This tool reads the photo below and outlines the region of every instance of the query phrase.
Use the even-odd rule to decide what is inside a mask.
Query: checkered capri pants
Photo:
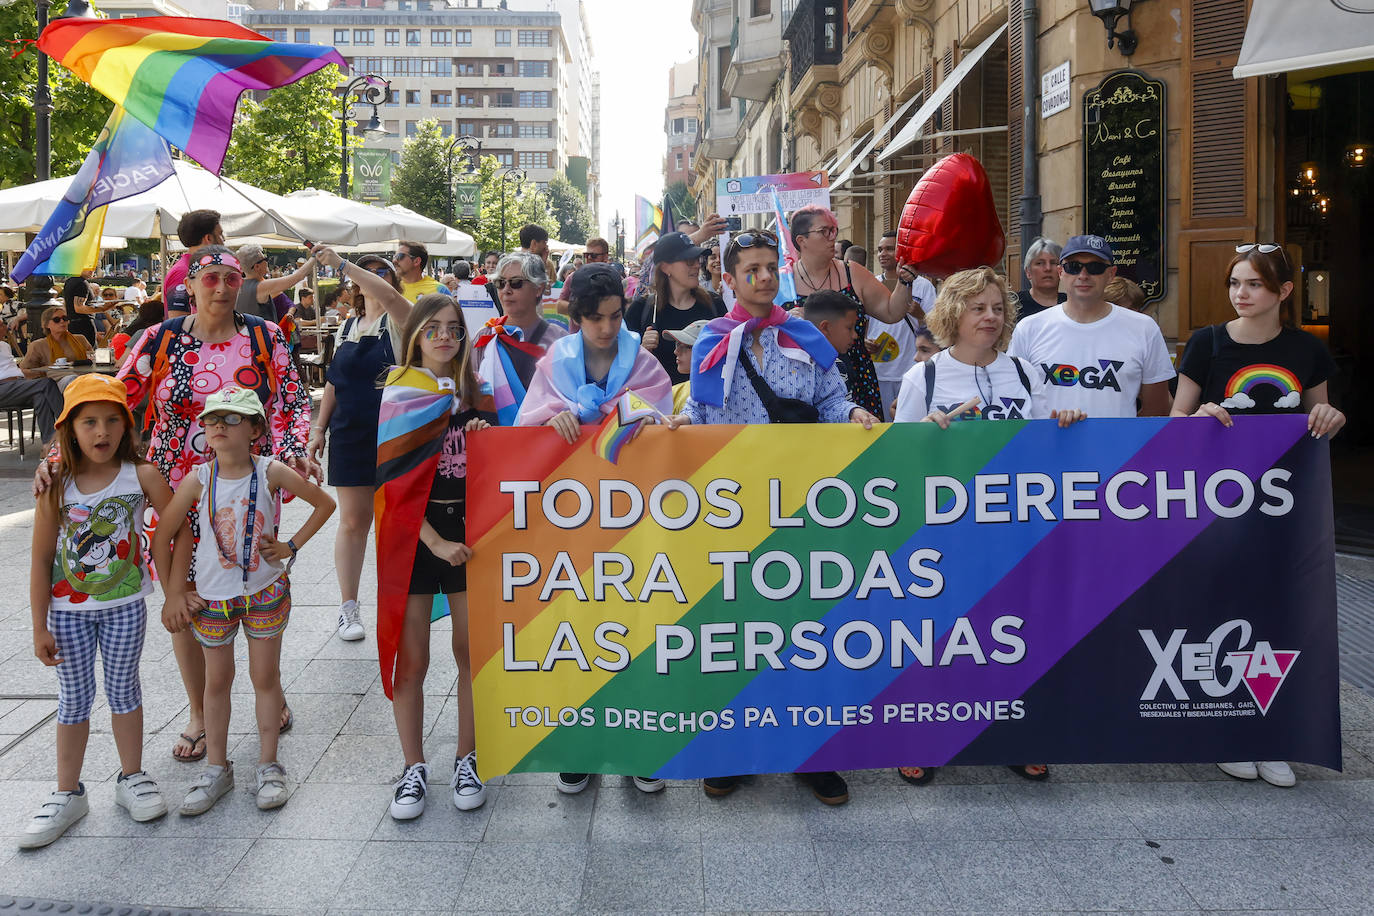
[[[142,702],[139,666],[146,633],[147,611],[145,600],[141,599],[108,609],[80,610],[49,609],[47,620],[49,630],[53,633],[61,662],[55,668],[59,683],[58,723],[77,724],[89,719],[96,692],[95,663],[97,646],[101,657],[106,696],[113,714],[126,714],[139,708]]]

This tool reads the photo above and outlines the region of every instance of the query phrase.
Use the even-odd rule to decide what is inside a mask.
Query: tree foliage
[[[261,103],[245,96],[240,102],[235,125],[223,171],[225,175],[278,194],[284,194],[310,187],[333,191],[339,185],[340,159],[339,105],[333,89],[340,83],[341,73],[333,64],[290,85],[270,91]],[[360,145],[360,139],[350,130],[347,135],[350,151]]]
[[[664,198],[668,200],[677,219],[689,219],[696,221],[698,214],[695,200],[691,195],[690,191],[686,183],[682,181],[671,183],[664,191]]]
[[[596,233],[595,223],[585,195],[565,176],[559,173],[549,182],[547,190],[550,208],[557,226],[549,226],[550,232],[562,241],[577,244],[585,243],[589,237]]]
[[[27,184],[36,180],[35,156],[36,124],[34,97],[37,81],[39,51],[22,43],[37,38],[37,15],[33,0],[20,0],[12,5],[0,8],[0,90],[0,176],[0,186]],[[61,177],[75,174],[99,134],[113,107],[111,102],[55,62],[49,62],[49,84],[54,108],[50,121],[51,177]],[[22,49],[22,53],[11,58],[11,53]],[[60,15],[55,8],[51,16]]]
[[[457,219],[455,227],[473,235],[479,251],[507,251],[518,247],[518,232],[523,225],[533,222],[549,229],[551,235],[556,235],[556,226],[550,209],[548,196],[529,180],[518,182],[512,178],[501,179],[510,172],[492,156],[482,156],[477,172],[473,174],[466,159],[456,155],[454,166],[454,183],[477,183],[481,185],[481,204],[478,221]],[[505,242],[502,241],[502,209],[503,199],[505,208]]]
[[[405,142],[399,166],[394,171],[391,184],[391,202],[403,206],[432,219],[446,223],[448,218],[448,198],[445,156],[448,140],[442,136],[437,120],[427,119],[418,123],[416,135]]]

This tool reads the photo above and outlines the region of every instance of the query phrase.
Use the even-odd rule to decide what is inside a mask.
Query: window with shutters
[[[1008,275],[1016,288],[1023,288],[1026,284],[1023,272],[1018,269],[1021,262],[1020,234],[1019,227],[1023,215],[1021,197],[1025,194],[1021,157],[1025,135],[1025,123],[1022,117],[1023,99],[1023,22],[1018,10],[1011,10],[1007,34],[1008,59],[1007,68],[1007,91],[1009,168],[1008,179],[1008,206],[1012,219],[1007,226],[1007,259],[1010,270]],[[1038,112],[1032,112],[1031,117],[1038,117]]]
[[[957,89],[941,104],[939,131],[949,131],[955,129],[955,104],[958,93]],[[942,60],[942,81],[949,79],[956,64],[955,55],[955,46],[945,49]],[[945,136],[938,142],[942,153],[951,153],[955,151],[955,137]]]

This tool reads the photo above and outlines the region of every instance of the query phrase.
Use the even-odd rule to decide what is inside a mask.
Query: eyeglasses
[[[1271,243],[1249,243],[1235,246],[1235,251],[1240,254],[1245,254],[1250,252],[1256,250],[1263,254],[1270,254],[1278,251],[1286,266],[1288,263],[1286,253],[1283,247],[1277,244]]]
[[[399,251],[393,254],[391,259],[393,262],[398,261],[402,259],[411,257],[408,252],[403,252]]]
[[[69,321],[68,316],[62,315],[60,316],[54,316],[48,320],[51,323],[65,323]]]
[[[828,240],[832,241],[837,237],[838,229],[834,226],[829,226],[821,228],[810,230],[799,235],[820,234]]]
[[[385,276],[390,273],[390,269],[384,265],[376,264],[378,265],[368,265],[363,268],[379,276]]]
[[[776,250],[778,249],[778,238],[772,231],[761,230],[753,232],[741,233],[732,238],[727,249],[727,254],[732,250],[741,250],[754,247],[766,247]]]
[[[205,428],[224,426],[233,427],[240,425],[248,419],[245,415],[237,413],[229,413],[227,414],[212,414],[201,418],[201,425]]]
[[[460,324],[450,324],[445,326],[427,325],[422,329],[425,341],[433,341],[445,336],[457,341],[463,340],[465,336],[464,326]]]
[[[1102,261],[1086,262],[1074,260],[1066,260],[1061,265],[1065,273],[1075,276],[1085,271],[1092,276],[1097,276],[1101,275],[1111,266]]]
[[[198,278],[208,289],[214,289],[222,282],[226,287],[231,289],[241,287],[244,281],[243,275],[236,272],[228,273],[213,272],[199,274]]]
[[[494,281],[498,290],[503,290],[508,287],[515,291],[520,291],[526,283],[531,282],[524,278],[498,278]]]

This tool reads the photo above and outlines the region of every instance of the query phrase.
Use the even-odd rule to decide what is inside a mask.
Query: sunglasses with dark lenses
[[[60,316],[54,316],[48,320],[51,322],[58,322],[65,323],[69,321],[68,316],[62,315]]]
[[[751,232],[741,233],[732,238],[728,249],[741,250],[754,247],[766,247],[778,250],[778,238],[772,231],[764,230]]]
[[[1067,260],[1061,264],[1063,271],[1071,276],[1075,276],[1084,271],[1093,276],[1102,275],[1111,266],[1102,261],[1084,262],[1073,260]]]
[[[531,282],[524,278],[498,278],[494,281],[498,290],[503,290],[508,287],[515,291],[521,290],[526,283]]]
[[[600,262],[609,260],[609,253],[598,253],[588,251],[585,256],[585,259],[590,262]]]
[[[231,289],[241,287],[244,281],[243,275],[237,272],[229,273],[212,272],[198,275],[203,284],[210,289],[216,288],[222,281],[226,287]]]
[[[399,252],[394,253],[391,259],[393,262],[397,261],[401,259],[410,257],[408,252]]]
[[[226,414],[213,414],[205,416],[201,420],[202,427],[208,428],[214,426],[227,426],[232,427],[240,425],[248,419],[245,415],[237,413],[228,413]]]

